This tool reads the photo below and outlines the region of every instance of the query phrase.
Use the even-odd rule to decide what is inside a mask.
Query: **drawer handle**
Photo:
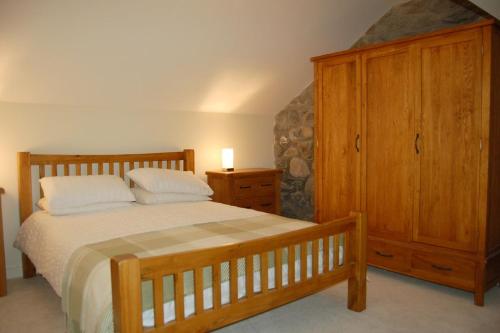
[[[249,185],[247,186],[240,186],[240,189],[248,189],[252,187]]]
[[[453,269],[451,267],[441,266],[433,264],[432,263],[432,268],[442,271],[453,271]]]
[[[272,203],[265,203],[261,204],[261,207],[267,207],[272,206]]]
[[[261,187],[268,187],[273,185],[269,183],[268,183],[264,184],[261,184]]]
[[[394,256],[394,255],[386,253],[380,252],[381,251],[376,251],[375,253],[380,256],[388,258],[393,258]]]

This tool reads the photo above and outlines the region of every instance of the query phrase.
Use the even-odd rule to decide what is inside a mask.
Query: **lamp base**
[[[222,170],[225,172],[229,172],[234,171],[234,168],[223,168]]]

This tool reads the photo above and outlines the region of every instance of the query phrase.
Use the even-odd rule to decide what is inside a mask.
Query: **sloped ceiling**
[[[405,1],[389,0],[178,0],[101,0],[78,1],[56,0],[0,0],[0,101],[26,103],[97,107],[117,110],[124,108],[165,111],[192,111],[246,113],[276,113],[312,81],[312,66],[309,62],[310,56],[347,48],[393,5]],[[478,4],[482,2],[499,10],[498,0],[477,0]]]
[[[347,47],[397,1],[381,0],[180,0],[98,0],[82,1],[52,0],[0,0],[0,101],[26,103],[86,106],[112,109],[127,108],[167,111],[191,111],[257,113],[276,113],[312,80],[312,66],[309,62],[309,57],[325,52]]]

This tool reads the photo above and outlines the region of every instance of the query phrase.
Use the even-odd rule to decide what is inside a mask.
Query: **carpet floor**
[[[293,332],[339,332],[402,333],[406,332],[447,333],[496,333],[500,332],[500,287],[494,287],[486,295],[484,308],[473,305],[472,294],[422,281],[377,269],[369,268],[367,309],[361,313],[352,312],[346,309],[346,282],[319,293],[219,330],[218,333]],[[8,281],[8,296],[0,298],[0,332],[22,333],[27,332],[52,333],[65,332],[65,320],[60,308],[60,300],[43,278],[37,277],[29,280],[13,279]]]

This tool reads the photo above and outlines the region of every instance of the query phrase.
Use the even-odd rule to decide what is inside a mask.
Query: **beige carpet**
[[[500,332],[500,287],[495,287],[486,294],[486,307],[474,307],[471,294],[376,269],[370,268],[368,288],[368,309],[362,313],[352,312],[346,309],[346,284],[337,285],[325,291],[274,310],[225,328],[218,332],[315,332],[354,332],[386,333],[393,332],[458,333],[465,332],[496,333]],[[0,299],[0,332],[40,332],[56,333],[65,331],[64,317],[60,310],[60,300],[42,277],[27,280],[17,279],[8,282],[9,295]]]

